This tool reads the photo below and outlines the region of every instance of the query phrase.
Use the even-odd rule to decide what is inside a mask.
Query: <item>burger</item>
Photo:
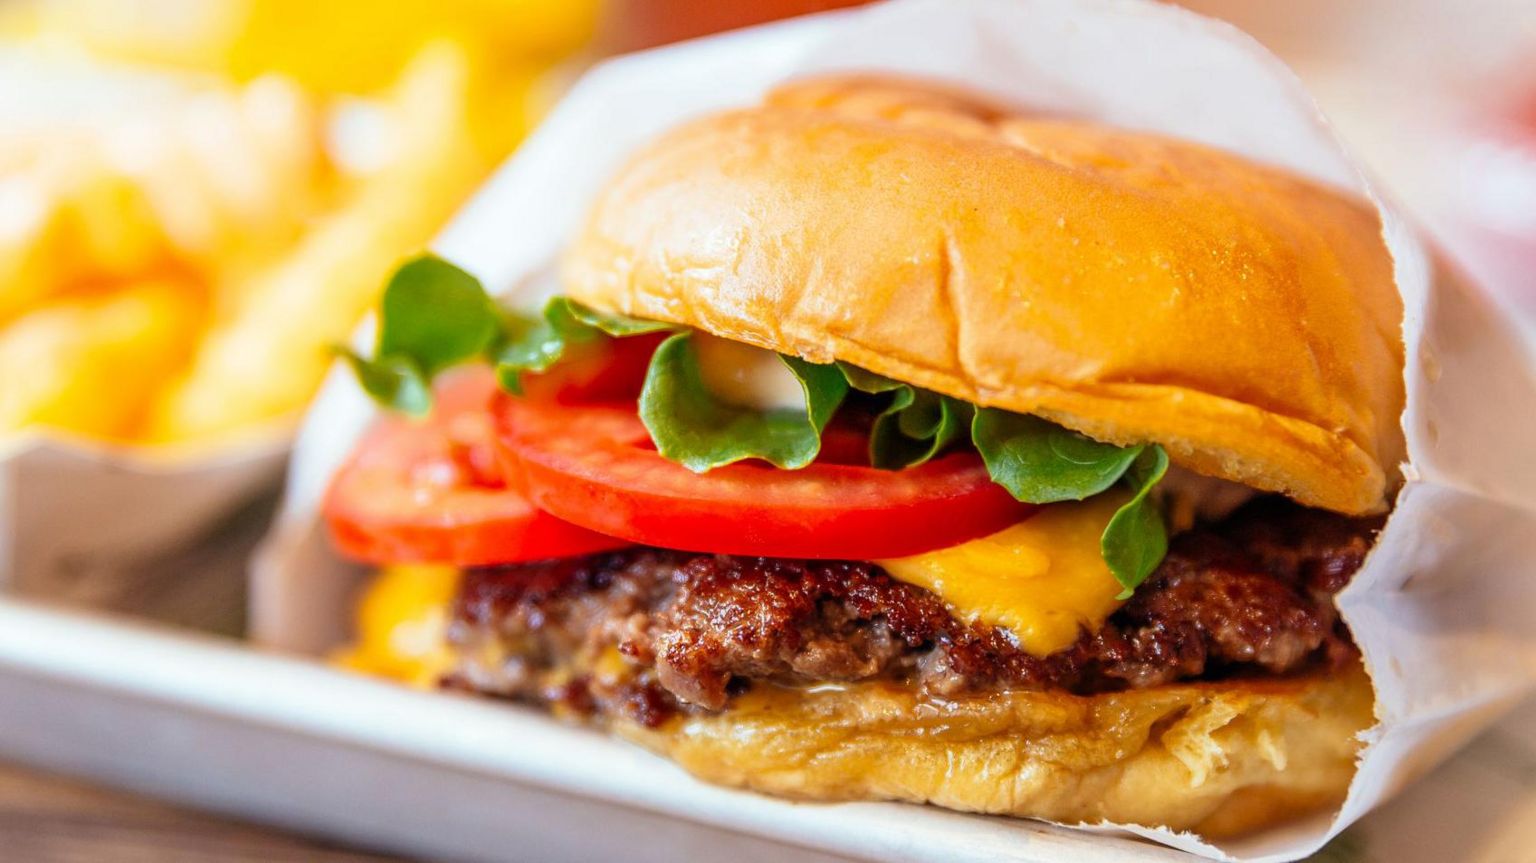
[[[788,83],[754,106],[689,121],[634,155],[597,196],[558,267],[557,290],[540,309],[512,309],[451,263],[428,255],[403,265],[386,288],[374,352],[349,357],[365,390],[392,409],[333,478],[324,509],[336,549],[381,571],[364,598],[350,665],[543,708],[563,719],[594,724],[669,757],[705,780],[801,799],[918,801],[966,811],[1235,835],[1341,802],[1374,711],[1372,686],[1333,600],[1367,556],[1387,510],[1403,451],[1401,305],[1375,209],[1339,190],[1199,143],[1019,110],[916,80],[826,76]]]

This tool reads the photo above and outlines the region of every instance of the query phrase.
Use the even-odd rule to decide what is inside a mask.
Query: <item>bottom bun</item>
[[[1164,827],[1218,837],[1249,831],[1341,803],[1355,769],[1361,733],[1373,723],[1373,690],[1359,665],[1324,676],[1175,685],[1085,697],[1053,692],[1015,692],[958,701],[930,702],[890,685],[864,684],[804,691],[761,687],[735,700],[725,713],[680,717],[657,729],[617,722],[617,734],[668,756],[704,780],[802,799],[922,801],[957,810],[1041,818],[1064,823],[1110,822]]]

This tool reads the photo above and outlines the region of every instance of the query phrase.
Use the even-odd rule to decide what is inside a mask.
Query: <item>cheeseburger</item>
[[[597,197],[559,267],[559,293],[534,314],[501,306],[468,273],[432,256],[406,263],[387,287],[374,354],[349,357],[365,390],[398,411],[375,427],[332,481],[325,508],[339,551],[382,570],[364,600],[351,665],[541,707],[657,750],[706,780],[807,800],[890,799],[1075,823],[1109,821],[1231,835],[1341,802],[1373,711],[1373,691],[1333,600],[1364,561],[1387,508],[1403,446],[1401,308],[1375,210],[1338,190],[1207,146],[1078,120],[1036,116],[914,81],[825,77],[785,85],[756,106],[697,119],[633,156]]]

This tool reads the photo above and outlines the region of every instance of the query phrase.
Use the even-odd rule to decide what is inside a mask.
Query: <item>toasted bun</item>
[[[861,684],[838,692],[748,692],[722,714],[685,717],[657,730],[622,724],[617,733],[667,755],[704,780],[808,800],[883,799],[931,803],[958,810],[1043,818],[1064,823],[1116,822],[1196,831],[1207,837],[1233,836],[1342,802],[1355,768],[1360,733],[1373,722],[1371,685],[1358,666],[1343,674],[1294,680],[1189,684],[1086,697],[1047,692],[1001,694],[920,711],[908,690]]]
[[[1289,495],[1302,503],[1350,513],[1380,510],[1403,446],[1398,421],[1403,401],[1400,301],[1374,209],[1327,188],[1209,147],[1083,122],[1009,114],[977,100],[912,83],[846,79],[807,81],[778,90],[762,106],[710,117],[675,130],[632,160],[599,197],[565,261],[563,276],[569,295],[596,308],[677,323],[817,362],[836,359],[978,404],[1038,414],[1106,442],[1163,444],[1176,462],[1198,472]]]

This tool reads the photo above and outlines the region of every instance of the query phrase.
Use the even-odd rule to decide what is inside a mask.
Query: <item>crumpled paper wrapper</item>
[[[925,77],[987,93],[1026,108],[1067,113],[1201,141],[1292,170],[1368,197],[1378,204],[1405,304],[1407,479],[1376,549],[1337,603],[1360,645],[1377,690],[1379,724],[1366,733],[1360,768],[1341,811],[1237,841],[1213,843],[1191,834],[1133,825],[1091,825],[1092,829],[1122,830],[1215,859],[1278,861],[1304,857],[1448,754],[1530,690],[1536,678],[1536,607],[1536,460],[1528,452],[1536,416],[1536,361],[1489,301],[1441,267],[1378,195],[1289,70],[1252,40],[1232,28],[1174,8],[1138,0],[898,0],[865,10],[814,17],[616,60],[595,69],[443,234],[434,248],[515,302],[533,302],[564,239],[573,231],[593,194],[630,151],[665,130],[697,114],[756,102],[764,91],[790,77],[845,70]],[[357,575],[331,558],[317,529],[316,508],[326,480],[372,413],[348,380],[335,376],[301,435],[284,516],[256,570],[252,615],[258,638],[284,648],[317,652],[344,638]],[[956,816],[953,842],[965,848],[967,819]]]
[[[53,434],[25,434],[0,443],[0,591],[72,604],[114,608],[133,605],[132,586],[119,578],[123,571],[150,564],[195,539],[264,491],[273,492],[288,453],[290,432],[271,430],[216,449],[145,448],[110,444]]]

